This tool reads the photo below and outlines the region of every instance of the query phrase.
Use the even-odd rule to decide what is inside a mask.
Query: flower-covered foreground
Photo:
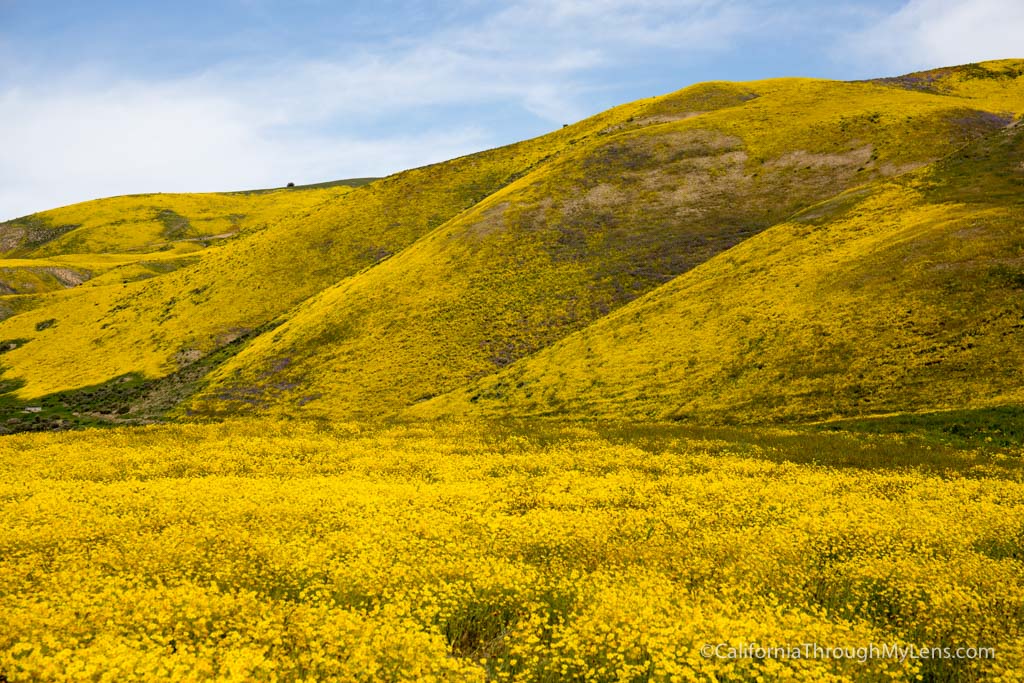
[[[768,431],[484,424],[368,428],[238,421],[232,423],[12,436],[0,443],[0,680],[679,680],[1020,680],[1024,675],[1024,485],[1019,448],[960,450],[907,437]],[[845,648],[877,646],[992,647],[994,657],[972,659],[822,658],[797,659],[705,657],[709,643],[722,653],[750,646]]]

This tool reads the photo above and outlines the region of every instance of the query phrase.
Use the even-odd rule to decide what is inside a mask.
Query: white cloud
[[[261,99],[262,105],[259,116],[265,123],[278,125],[352,117],[371,119],[379,115],[410,110],[420,107],[503,102],[523,107],[553,121],[582,113],[579,107],[565,97],[566,89],[571,94],[574,75],[597,64],[595,56],[569,49],[551,57],[534,55],[511,58],[506,55],[483,55],[452,48],[424,45],[387,58],[367,54],[344,61],[309,61],[258,69],[236,76],[217,72],[204,78],[210,86],[239,99]],[[562,92],[562,109],[547,107],[548,116],[532,104],[537,90],[552,87]]]
[[[274,135],[266,129],[267,118],[258,112],[258,101],[225,97],[197,88],[193,82],[152,85],[129,83],[94,89],[70,87],[53,90],[23,87],[0,95],[0,126],[5,132],[4,156],[0,166],[0,215],[10,217],[86,199],[125,193],[228,190],[282,185],[288,182],[314,182],[333,178],[381,174],[474,151],[486,145],[487,139],[481,131],[467,127],[413,137],[399,133],[383,139],[330,136],[315,131],[297,134]]]
[[[721,50],[746,29],[748,14],[727,0],[595,0],[525,0],[507,5],[471,25],[445,29],[398,47],[382,47],[379,53],[264,63],[223,63],[186,77],[145,82],[128,79],[108,67],[78,68],[47,79],[20,77],[0,83],[0,126],[6,137],[0,164],[0,219],[99,196],[156,191],[203,191],[280,185],[287,181],[311,182],[349,176],[378,175],[456,156],[503,142],[497,135],[457,115],[462,110],[482,107],[523,109],[555,126],[586,116],[585,95],[597,86],[588,75],[603,67],[620,65],[652,49],[670,50],[675,55]],[[431,108],[443,110],[434,123],[417,123],[416,112]]]
[[[843,47],[871,60],[882,60],[888,68],[901,72],[1003,58],[1024,57],[1024,3],[1020,0],[910,0],[898,11],[881,19],[877,24],[848,38]]]

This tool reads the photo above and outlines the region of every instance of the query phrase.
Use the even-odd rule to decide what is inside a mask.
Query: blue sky
[[[1024,56],[1024,2],[1020,0],[854,0],[831,2],[764,0],[524,0],[500,3],[474,0],[349,2],[233,0],[142,2],[0,0],[0,219],[96,197],[139,192],[231,190],[389,173],[537,135],[623,102],[667,92],[704,80],[802,76],[855,79],[993,58]]]

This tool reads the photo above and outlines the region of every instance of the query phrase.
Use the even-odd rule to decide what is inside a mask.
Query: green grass
[[[921,413],[912,413],[863,419],[844,419],[820,425],[821,430],[837,430],[862,433],[907,435],[919,437],[931,442],[959,447],[976,447],[985,450],[995,450],[1011,447],[1018,447],[1024,444],[1024,405],[1007,405],[973,410],[955,410]]]
[[[722,426],[660,422],[633,422],[618,420],[589,420],[579,421],[545,418],[506,418],[489,421],[487,438],[496,445],[519,438],[531,448],[549,448],[573,438],[581,430],[592,431],[611,443],[638,448],[650,453],[671,453],[694,441],[707,453],[724,455],[735,454],[762,460],[865,470],[916,470],[948,476],[1001,477],[1016,479],[1024,473],[1024,407],[1009,406],[996,409],[924,415],[904,415],[868,420],[848,420],[819,424],[776,426]]]

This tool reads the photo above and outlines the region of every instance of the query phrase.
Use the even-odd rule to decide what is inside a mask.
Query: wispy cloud
[[[881,63],[893,73],[994,59],[1024,56],[1024,3],[1019,0],[910,0],[897,10],[863,30],[852,33],[842,43],[842,49],[873,63]]]
[[[233,93],[223,95],[203,82],[186,81],[160,84],[123,83],[91,87],[58,83],[58,88],[17,88],[0,95],[0,126],[5,132],[4,160],[0,165],[0,206],[11,216],[77,200],[122,193],[223,190],[282,185],[289,181],[305,182],[338,177],[378,174],[472,151],[485,144],[485,134],[471,127],[454,127],[450,130],[413,136],[398,134],[380,138],[321,133],[317,130],[273,131],[268,127],[277,117],[260,111],[260,101]]]

